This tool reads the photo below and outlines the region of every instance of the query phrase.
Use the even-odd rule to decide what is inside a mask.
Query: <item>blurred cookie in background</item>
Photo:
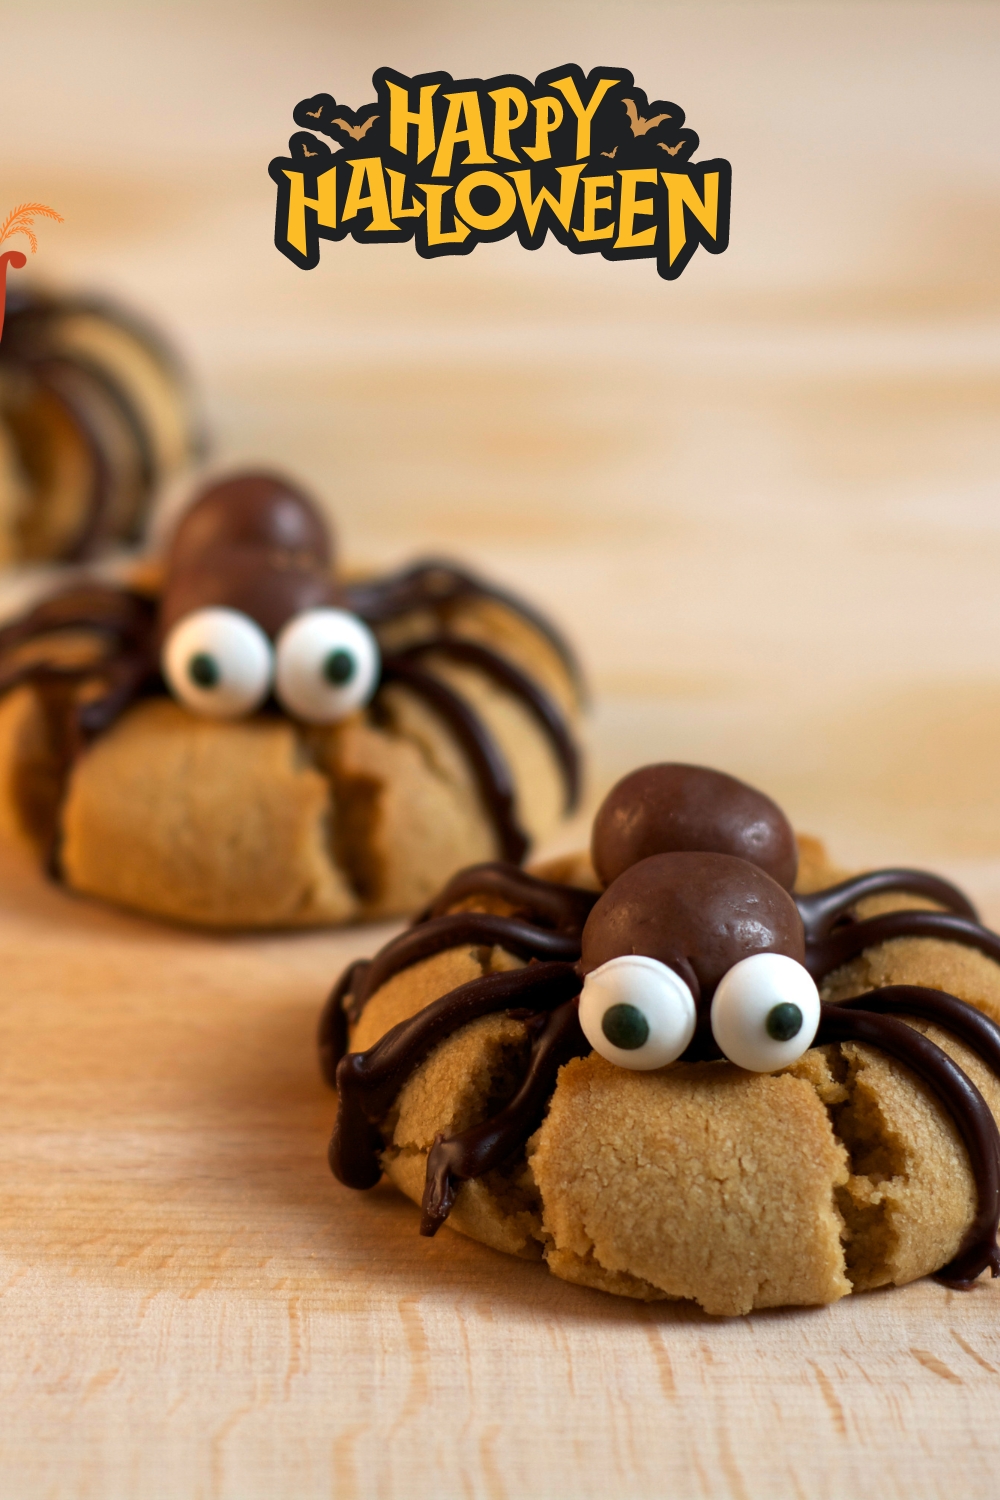
[[[204,440],[191,385],[176,354],[157,331],[112,300],[9,288],[0,354],[0,563],[80,560],[142,539],[152,500],[160,487],[203,453]]]

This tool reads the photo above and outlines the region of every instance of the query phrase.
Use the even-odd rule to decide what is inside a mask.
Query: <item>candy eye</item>
[[[193,711],[211,717],[232,718],[254,711],[269,694],[273,671],[273,655],[270,642],[259,626],[244,613],[221,606],[194,611],[175,624],[164,644],[161,657],[162,672],[174,696]]]
[[[714,1037],[724,1056],[741,1068],[755,1072],[770,1072],[792,1064],[808,1050],[819,1026],[820,1002],[817,987],[805,968],[793,959],[779,954],[756,954],[740,961],[726,973],[716,989],[711,1008],[711,1026]]]
[[[311,723],[333,723],[369,701],[377,684],[380,670],[379,648],[371,630],[356,616],[338,609],[318,608],[304,612],[286,624],[278,636],[276,646],[276,694],[289,714]]]
[[[579,1006],[580,1025],[588,1041],[598,1053],[612,1063],[631,1070],[651,1070],[676,1060],[690,1045],[696,1026],[696,1008],[692,993],[680,976],[657,960],[641,955],[624,955],[610,960],[586,976]]]

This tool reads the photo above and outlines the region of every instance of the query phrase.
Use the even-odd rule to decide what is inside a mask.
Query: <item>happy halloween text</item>
[[[725,159],[691,162],[699,137],[684,125],[684,111],[670,101],[648,100],[625,69],[595,68],[585,77],[579,66],[571,65],[542,72],[533,84],[516,75],[455,81],[443,71],[410,77],[382,67],[372,77],[378,100],[354,111],[324,93],[299,102],[292,115],[301,130],[290,138],[288,156],[273,159],[268,170],[277,187],[275,245],[296,265],[307,270],[319,263],[320,239],[381,243],[414,240],[420,256],[467,254],[478,244],[516,235],[524,249],[538,249],[549,231],[574,254],[598,253],[610,260],[655,257],[659,274],[669,280],[679,276],[699,244],[715,255],[728,245],[731,168]]]

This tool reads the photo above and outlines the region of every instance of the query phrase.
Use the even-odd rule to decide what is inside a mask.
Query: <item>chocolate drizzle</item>
[[[146,596],[126,589],[93,583],[76,584],[37,604],[22,616],[0,628],[0,655],[18,646],[31,642],[51,632],[63,630],[84,630],[103,631],[129,642],[137,642],[148,634],[154,605]]]
[[[90,299],[54,297],[21,288],[11,299],[0,361],[46,403],[55,402],[66,415],[88,454],[88,472],[72,524],[60,524],[58,535],[35,529],[30,507],[23,529],[27,555],[70,561],[85,559],[115,543],[138,541],[157,482],[205,446],[199,423],[191,411],[187,380],[172,351],[141,322],[113,304]],[[21,440],[28,470],[36,444],[29,431]]]
[[[894,939],[911,937],[937,939],[972,947],[1000,964],[1000,938],[978,922],[975,909],[961,891],[948,882],[927,872],[902,869],[885,869],[864,874],[812,895],[796,897],[806,936],[806,967],[817,982],[860,954],[864,950]],[[893,911],[860,920],[850,914],[851,907],[866,897],[895,891],[923,896],[949,909],[943,913],[919,909]]]
[[[155,604],[136,592],[94,584],[77,585],[43,602],[0,631],[0,696],[24,684],[34,685],[54,703],[50,689],[59,685],[58,703],[68,722],[58,739],[79,749],[97,733],[103,732],[140,693],[159,678],[151,646],[155,623]],[[75,664],[21,656],[20,649],[39,641],[54,643],[71,632],[86,632],[105,637],[105,650],[96,657]]]
[[[993,1115],[978,1089],[959,1066],[937,1045],[892,1015],[858,1008],[879,1000],[878,990],[847,1005],[823,1004],[815,1045],[857,1040],[875,1046],[907,1065],[933,1090],[952,1117],[966,1147],[977,1187],[977,1211],[954,1259],[935,1274],[938,1280],[959,1290],[969,1290],[978,1276],[988,1268],[993,1276],[1000,1274],[1000,1253],[996,1239],[1000,1224],[1000,1137]],[[905,995],[901,1008],[907,1008]]]
[[[1000,937],[978,924],[952,914],[919,910],[891,912],[835,929],[823,942],[807,946],[805,963],[810,973],[819,981],[866,950],[885,942],[901,938],[926,938],[952,942],[975,949],[1000,964]]]
[[[578,805],[580,788],[580,757],[564,717],[554,700],[530,677],[508,659],[480,643],[455,637],[437,636],[396,655],[395,661],[415,660],[429,652],[457,663],[473,666],[512,695],[518,697],[529,711],[548,738],[562,772],[566,791],[565,813],[571,813]]]
[[[336,1075],[339,1100],[337,1124],[329,1147],[329,1163],[336,1178],[347,1186],[362,1189],[374,1186],[382,1175],[378,1154],[384,1145],[378,1126],[404,1083],[434,1048],[454,1032],[478,1018],[519,1007],[530,994],[532,1010],[553,1010],[579,992],[581,981],[570,963],[539,963],[517,970],[481,976],[455,989],[391,1029],[366,1053],[348,1053],[340,1062]],[[515,1150],[519,1141],[512,1139],[510,1149]]]
[[[425,559],[385,577],[346,584],[344,591],[346,606],[374,627],[423,609],[444,610],[473,597],[492,600],[520,615],[552,646],[570,677],[578,694],[583,697],[582,675],[575,656],[565,639],[548,619],[519,597],[445,560]]]
[[[458,1184],[502,1166],[522,1147],[540,1123],[561,1066],[575,1056],[585,1055],[591,1049],[579,1025],[578,1002],[571,998],[550,1013],[531,1016],[526,1022],[532,1041],[529,1064],[517,1093],[498,1113],[479,1124],[450,1137],[437,1135],[428,1157],[420,1227],[421,1236],[433,1237],[452,1209]]]
[[[360,1007],[391,977],[410,965],[447,950],[467,944],[499,946],[518,957],[575,961],[579,955],[579,940],[573,936],[538,927],[519,918],[472,912],[463,912],[432,918],[407,930],[380,950],[366,972],[359,998]]]
[[[479,716],[464,699],[450,687],[404,657],[389,657],[382,659],[382,684],[399,682],[428,703],[445,721],[465,752],[474,774],[487,811],[495,827],[504,858],[517,862],[524,857],[530,846],[530,840],[518,822],[515,809],[516,796],[512,774],[503,752]]]
[[[819,941],[828,936],[834,925],[848,914],[851,907],[863,899],[876,895],[895,892],[926,897],[954,913],[974,921],[979,920],[976,909],[960,889],[944,879],[930,872],[904,868],[887,868],[863,873],[809,895],[796,894],[795,898],[805,929],[807,943]]]
[[[541,879],[513,864],[498,862],[487,862],[468,867],[453,877],[418,921],[443,914],[460,902],[475,897],[497,897],[513,908],[513,915],[524,917],[539,926],[574,935],[578,942],[585,923],[601,893]]]
[[[429,909],[420,915],[412,926],[386,945],[373,960],[357,960],[344,971],[327,1000],[320,1019],[318,1035],[321,1068],[328,1084],[335,1086],[337,1065],[348,1050],[348,1026],[357,1025],[369,997],[394,974],[421,960],[465,943],[481,946],[497,944],[520,957],[574,960],[580,955],[580,932],[599,894],[540,879],[513,865],[497,862],[471,866],[454,876]],[[497,897],[515,908],[510,917],[476,911],[452,912],[448,909],[469,898]]]
[[[362,1006],[358,999],[355,987],[362,988],[371,961],[361,959],[353,962],[343,973],[333,988],[321,1013],[317,1038],[321,1070],[324,1078],[331,1088],[336,1086],[336,1068],[348,1049],[348,1026],[355,1024],[360,1017]]]
[[[865,1011],[882,1015],[911,1016],[928,1021],[951,1033],[974,1052],[1000,1077],[1000,1026],[981,1011],[949,993],[923,986],[895,985],[883,987],[837,1002],[837,1009],[850,1012]]]

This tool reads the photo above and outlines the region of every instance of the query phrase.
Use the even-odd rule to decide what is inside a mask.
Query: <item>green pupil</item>
[[[190,658],[187,668],[190,679],[198,686],[202,688],[212,688],[218,685],[221,675],[217,662],[210,654],[203,652],[198,652]]]
[[[342,686],[349,682],[354,675],[356,665],[353,656],[346,650],[339,648],[330,652],[326,657],[323,663],[323,675],[332,686]]]
[[[803,1016],[800,1008],[795,1003],[785,1002],[773,1007],[768,1014],[765,1023],[768,1035],[773,1039],[781,1042],[790,1040],[798,1034],[803,1024]]]
[[[643,1012],[633,1005],[625,1003],[618,1003],[608,1008],[602,1018],[602,1030],[607,1040],[614,1046],[623,1050],[635,1050],[643,1046],[648,1039],[650,1030],[648,1022]]]

